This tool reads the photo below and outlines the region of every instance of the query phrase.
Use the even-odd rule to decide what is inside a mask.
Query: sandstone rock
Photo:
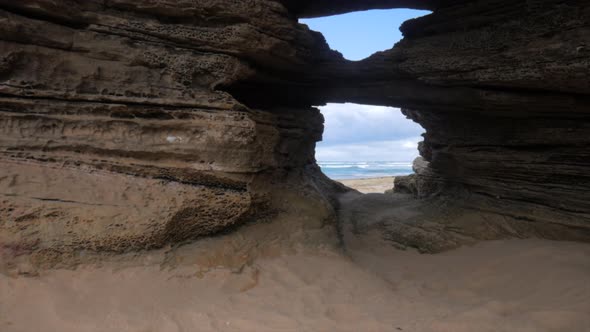
[[[416,173],[406,176],[399,176],[394,179],[394,192],[414,195],[417,198],[424,198],[437,195],[441,193],[443,186],[443,180],[436,175],[430,167],[430,163],[420,156],[413,161],[413,171]]]
[[[422,176],[427,175],[430,169],[428,164],[431,164],[422,157],[417,157],[413,162],[412,166],[413,172],[419,176]]]
[[[124,1],[33,1],[0,1],[0,161],[1,167],[0,246],[26,252],[64,252],[86,250],[117,252],[157,247],[215,233],[273,212],[268,195],[272,190],[256,184],[288,168],[300,169],[313,162],[313,149],[322,132],[322,118],[317,109],[280,107],[262,110],[250,109],[216,87],[229,84],[257,72],[255,63],[262,63],[268,70],[293,67],[331,53],[318,35],[300,28],[281,5],[272,1],[252,1],[241,3],[229,1]],[[321,44],[325,52],[310,52]],[[257,12],[259,16],[252,18],[248,11]]]
[[[466,209],[496,216],[488,219],[499,227],[505,217],[526,231],[493,233],[543,236],[558,239],[590,240],[590,102],[589,3],[582,1],[535,1],[377,0],[373,1],[207,0],[18,1],[0,0],[0,246],[7,252],[59,252],[87,250],[120,251],[150,248],[214,233],[277,212],[279,200],[300,191],[323,206],[339,206],[334,196],[344,191],[320,176],[314,158],[315,143],[321,139],[323,120],[315,106],[330,102],[354,102],[398,107],[427,130],[419,151],[428,163],[417,164],[417,176],[397,183],[417,196],[451,199]],[[371,9],[400,7],[431,9],[433,14],[407,22],[401,28],[406,38],[391,49],[359,62],[349,62],[330,49],[321,35],[297,23],[297,18]]]

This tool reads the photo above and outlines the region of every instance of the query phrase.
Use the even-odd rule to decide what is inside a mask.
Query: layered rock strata
[[[207,235],[272,214],[285,191],[298,192],[312,200],[325,202],[326,217],[337,203],[332,193],[343,190],[320,175],[314,160],[314,148],[323,130],[322,117],[313,106],[331,102],[352,102],[403,107],[405,114],[427,130],[420,150],[429,167],[420,181],[435,189],[419,196],[444,196],[460,207],[496,216],[522,228],[514,233],[500,225],[498,234],[522,236],[537,235],[559,239],[590,240],[590,65],[590,3],[586,1],[516,1],[498,0],[476,1],[360,1],[216,0],[200,1],[132,0],[51,1],[45,0],[7,1],[0,1],[0,246],[7,256],[23,252],[88,250],[117,252],[157,247]],[[296,22],[298,18],[378,8],[416,8],[433,10],[432,14],[403,24],[404,39],[393,48],[359,62],[350,62],[328,47],[321,35]]]
[[[315,142],[321,138],[322,118],[317,110],[282,107],[259,110],[249,108],[217,88],[253,74],[260,63],[269,69],[297,67],[308,61],[321,38],[297,25],[280,4],[270,1],[187,1],[183,2],[147,1],[1,1],[0,6],[1,79],[0,88],[0,246],[6,255],[24,252],[65,252],[74,250],[123,251],[157,247],[214,233],[273,212],[265,182],[292,168],[300,169],[312,162]]]

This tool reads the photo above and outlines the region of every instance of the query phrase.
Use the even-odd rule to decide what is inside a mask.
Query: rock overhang
[[[159,223],[143,218],[141,205],[154,201],[135,188],[123,203],[121,222],[111,223],[100,217],[109,213],[105,204],[81,206],[45,187],[32,196],[30,187],[18,180],[20,167],[3,168],[4,193],[0,242],[23,241],[33,250],[61,248],[72,227],[91,227],[78,222],[46,232],[45,223],[85,211],[95,234],[112,234],[122,224],[127,240],[104,242],[121,251],[120,244],[146,240],[138,246],[163,245],[162,239],[191,239],[229,227],[225,222],[237,223],[271,212],[282,190],[302,191],[320,201],[333,202],[332,193],[340,190],[316,172],[313,153],[322,131],[322,116],[311,106],[332,102],[352,102],[400,107],[427,130],[420,152],[431,163],[427,181],[436,181],[436,187],[472,208],[510,219],[519,236],[542,235],[554,238],[588,240],[590,225],[588,218],[590,119],[589,54],[583,45],[590,45],[589,3],[569,1],[338,1],[287,1],[253,0],[246,2],[222,0],[172,2],[155,0],[135,1],[63,1],[30,0],[19,2],[1,1],[0,42],[4,51],[0,68],[0,162],[57,175],[41,179],[41,183],[66,182],[74,176],[93,184],[98,173],[119,184],[116,191],[124,193],[125,181],[149,184],[166,192],[175,187],[187,196],[177,200],[155,200],[165,205],[153,212]],[[406,38],[392,49],[358,62],[349,62],[329,49],[322,37],[298,24],[294,18],[396,6],[434,10],[433,14],[403,25]],[[93,195],[90,186],[77,186],[79,197],[94,197],[97,202],[113,202],[107,187]],[[70,250],[87,248],[94,238],[81,236],[67,243]],[[228,216],[222,205],[234,204],[235,215]],[[146,229],[161,233],[146,237]],[[311,180],[322,185],[307,186]]]

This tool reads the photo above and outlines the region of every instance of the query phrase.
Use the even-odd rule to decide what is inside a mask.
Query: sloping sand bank
[[[537,332],[590,332],[590,245],[584,244],[538,240],[510,240],[486,242],[437,255],[421,255],[415,252],[378,248],[353,252],[351,258],[333,250],[305,250],[271,259],[262,259],[240,270],[216,269],[204,272],[197,266],[186,265],[166,270],[144,258],[145,266],[125,267],[106,262],[100,266],[84,266],[74,270],[58,270],[45,272],[39,277],[10,277],[0,275],[0,331],[9,332],[58,331],[159,331],[362,331]]]

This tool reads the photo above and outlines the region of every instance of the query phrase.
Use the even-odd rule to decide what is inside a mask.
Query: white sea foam
[[[412,162],[396,161],[369,161],[365,162],[353,161],[322,161],[318,163],[325,174],[334,179],[345,179],[366,178],[392,176],[406,175],[412,173]]]

